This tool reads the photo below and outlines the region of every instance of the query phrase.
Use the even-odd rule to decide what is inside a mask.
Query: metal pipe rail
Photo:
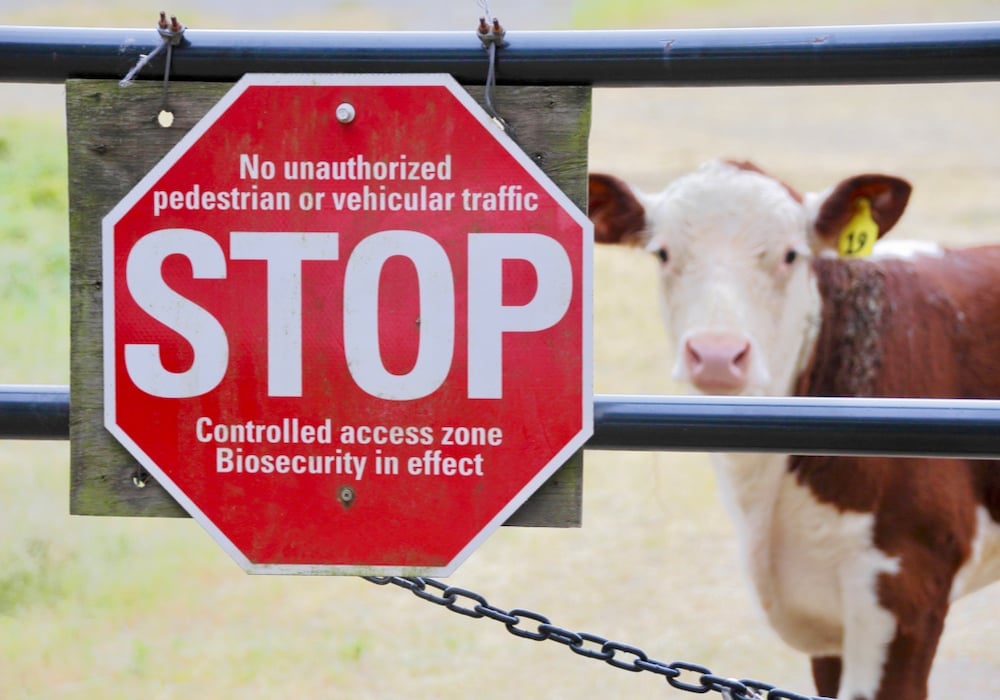
[[[69,390],[67,386],[57,385],[46,386],[40,385],[0,385],[0,440],[10,439],[63,440],[69,439],[69,415],[70,411]]]
[[[817,27],[571,31],[507,31],[508,46],[498,55],[498,81],[509,84],[587,84],[597,86],[769,85],[972,81],[1000,79],[1000,22]],[[488,64],[473,26],[468,32],[242,31],[187,29],[182,46],[172,54],[171,80],[234,81],[247,72],[439,72],[452,74],[462,83],[484,83]],[[0,82],[63,82],[69,78],[122,78],[143,54],[149,54],[161,41],[155,29],[72,28],[0,26]],[[162,59],[158,57],[138,77],[153,79],[162,77]]]
[[[587,449],[755,452],[982,458],[1000,458],[1000,400],[865,399],[786,397],[669,397],[598,395],[594,401],[595,434],[586,445]],[[0,386],[0,439],[68,440],[70,403],[68,386]]]

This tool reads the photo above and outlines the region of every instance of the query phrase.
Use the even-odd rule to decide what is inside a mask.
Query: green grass
[[[576,698],[630,687],[599,667],[582,674],[574,656],[517,641],[496,624],[458,617],[400,591],[375,587],[351,578],[247,577],[192,520],[69,517],[68,443],[0,442],[0,696],[7,698],[275,698],[508,697],[525,693],[538,697],[560,697],[563,686]],[[716,643],[682,646],[675,634],[664,635],[651,617],[618,608],[624,602],[677,584],[685,570],[646,554],[670,541],[678,542],[681,559],[694,559],[701,542],[717,540],[726,532],[702,457],[594,453],[589,455],[584,530],[502,529],[463,568],[455,583],[477,588],[504,607],[526,606],[557,617],[560,623],[662,645],[660,652],[704,658]],[[4,331],[0,338],[5,367],[0,382],[65,382],[68,362],[68,292],[64,137],[60,120],[46,116],[0,119],[4,147],[0,185],[3,196],[0,248],[4,275]],[[653,296],[653,278],[635,273],[648,268],[642,255],[601,249],[597,255],[601,322],[597,334],[621,342],[600,344],[600,391],[649,391],[664,387],[658,320],[641,305],[626,303],[626,295]],[[582,572],[627,571],[609,608],[605,589]],[[655,334],[646,352],[633,352],[630,332]],[[696,593],[682,618],[709,605]],[[628,274],[643,278],[626,289],[614,282]],[[677,515],[673,522],[660,522],[664,509]],[[719,558],[718,566],[729,569],[730,556]],[[529,678],[537,693],[521,686]],[[622,627],[608,620],[633,620]]]
[[[620,0],[610,3],[605,0],[583,0],[573,3],[572,16],[572,25],[577,28],[595,28],[605,29],[664,26],[671,20],[693,9],[703,11],[739,4],[739,0],[673,0],[667,3],[660,0]]]
[[[858,0],[803,2],[799,0],[771,0],[765,3],[758,0],[615,0],[578,0],[572,4],[572,27],[584,29],[723,27],[770,26],[848,25],[916,22],[993,20],[997,18],[995,0],[961,0],[945,3],[934,0],[880,0],[873,2]]]
[[[0,118],[0,325],[5,330],[0,335],[0,383],[64,383],[68,381],[68,254],[65,138],[56,117],[47,115],[41,118]]]
[[[65,141],[57,115],[38,117],[0,118],[0,329],[0,383],[68,383],[69,327],[68,262]],[[0,442],[0,531],[3,537],[0,549],[0,618],[18,614],[24,607],[53,604],[65,596],[72,583],[75,555],[62,533],[53,533],[51,523],[59,521],[60,509],[50,499],[59,498],[57,469],[65,469],[65,445],[34,447]]]
[[[348,578],[248,577],[190,520],[69,517],[68,443],[0,442],[0,697],[17,699],[216,698],[531,698],[675,697],[649,674],[626,674],[578,657],[558,646],[514,639],[496,623],[459,617],[407,594]],[[702,662],[725,676],[755,676],[801,692],[810,689],[806,660],[780,644],[754,611],[738,562],[732,529],[720,507],[703,454],[587,452],[584,484],[584,527],[578,530],[502,529],[463,565],[451,582],[482,592],[497,606],[536,609],[558,624],[638,645],[659,659]],[[1000,163],[995,116],[1000,108],[998,85],[959,85],[912,88],[598,91],[595,99],[592,164],[655,187],[668,175],[712,155],[756,157],[804,187],[822,187],[857,168],[883,167],[912,177],[918,187],[905,225],[922,236],[960,234],[965,242],[998,235]],[[67,383],[69,349],[65,135],[57,112],[12,117],[0,104],[0,383]],[[606,393],[668,393],[670,360],[655,301],[654,264],[639,252],[602,249],[595,254],[595,386]],[[792,0],[764,4],[735,0],[673,3],[578,3],[579,26],[802,23],[809,11],[816,22],[981,19],[995,13],[995,3],[800,3],[785,14]],[[956,604],[937,667],[949,696],[995,697],[1000,676],[995,589]],[[3,21],[140,26],[147,10],[113,2],[108,15],[74,14],[61,4],[23,10]]]
[[[0,23],[15,25],[37,25],[50,26],[154,28],[161,8],[177,16],[180,21],[189,27],[203,29],[334,29],[341,30],[396,29],[401,20],[404,24],[406,19],[380,8],[372,8],[362,0],[335,0],[310,10],[298,10],[294,7],[283,8],[283,11],[262,11],[262,7],[244,13],[235,2],[227,8],[223,3],[209,3],[206,7],[199,3],[167,4],[136,3],[129,0],[105,0],[99,3],[64,0],[49,0],[43,3],[22,4],[17,7],[4,6],[5,14]],[[473,20],[478,10],[474,8],[468,13]]]

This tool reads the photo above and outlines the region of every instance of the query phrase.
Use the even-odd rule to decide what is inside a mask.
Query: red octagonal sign
[[[592,230],[586,218],[448,75],[250,75],[241,80],[103,220],[106,427],[246,570],[254,572],[448,574],[591,436],[590,261]]]

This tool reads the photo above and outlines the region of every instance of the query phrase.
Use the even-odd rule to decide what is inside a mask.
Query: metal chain
[[[458,614],[473,618],[486,618],[503,624],[512,635],[536,641],[551,641],[564,645],[577,655],[602,661],[615,668],[633,672],[646,671],[663,677],[670,686],[678,690],[699,694],[717,692],[728,700],[831,700],[782,690],[770,684],[748,679],[735,680],[717,675],[704,666],[680,661],[667,663],[650,658],[643,649],[585,632],[575,632],[555,625],[544,615],[525,609],[506,610],[490,604],[485,597],[473,591],[445,584],[435,579],[423,577],[369,576],[364,580],[382,586],[391,584],[407,590],[417,597],[444,607]]]

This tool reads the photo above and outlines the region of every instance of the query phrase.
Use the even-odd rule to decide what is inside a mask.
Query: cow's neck
[[[722,499],[733,520],[740,538],[741,551],[749,570],[766,565],[771,560],[770,539],[767,534],[772,528],[781,485],[787,473],[787,456],[771,454],[714,454],[712,458]]]

